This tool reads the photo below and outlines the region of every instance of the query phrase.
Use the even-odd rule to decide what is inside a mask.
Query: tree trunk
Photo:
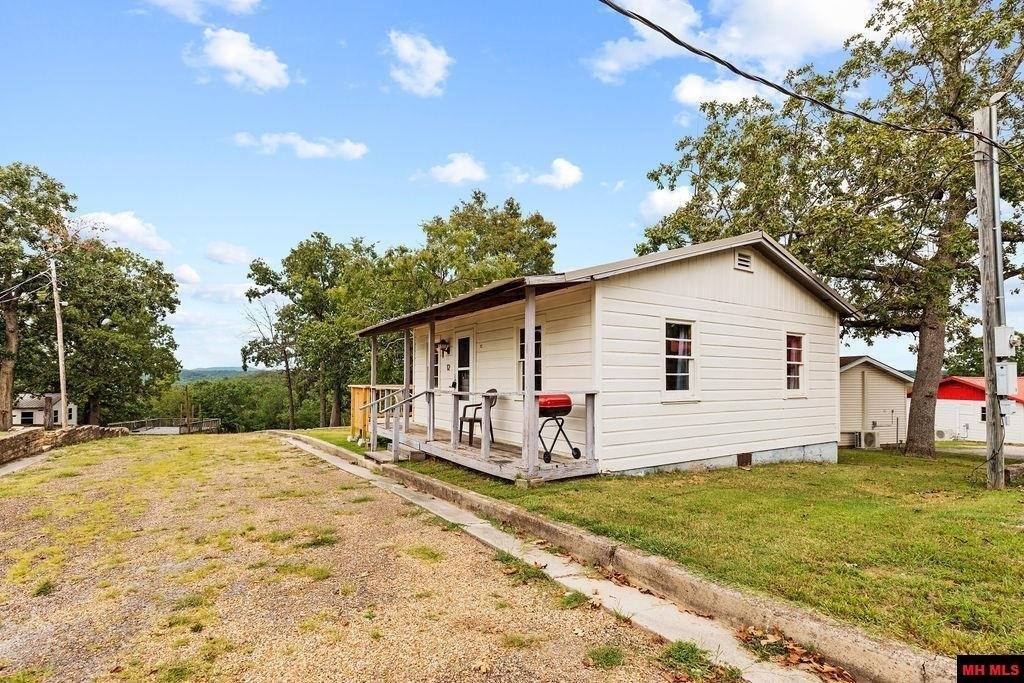
[[[336,382],[332,388],[332,402],[330,424],[331,427],[337,427],[341,426],[342,395],[340,383]]]
[[[13,382],[16,356],[19,343],[19,333],[17,315],[17,300],[7,302],[2,306],[5,330],[5,343],[0,362],[0,431],[7,431],[13,426]]]
[[[323,427],[327,426],[327,413],[326,396],[324,384],[324,377],[323,368],[321,364],[318,380],[319,416],[319,427],[323,428]]]
[[[87,423],[90,425],[100,425],[100,413],[101,407],[99,398],[95,396],[89,396],[87,403]]]
[[[295,429],[295,412],[293,386],[289,361],[289,356],[286,348],[283,353],[284,361],[285,373],[288,398],[288,428],[291,430]]]
[[[913,455],[932,456],[935,452],[935,442],[934,437],[937,390],[942,377],[942,369],[945,351],[946,323],[943,305],[933,301],[924,307],[919,334],[918,356],[908,424],[906,452]]]

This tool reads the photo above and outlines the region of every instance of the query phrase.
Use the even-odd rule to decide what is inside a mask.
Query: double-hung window
[[[694,393],[694,384],[695,366],[693,342],[693,324],[688,322],[674,321],[665,321],[665,370],[664,389],[672,395],[688,395]]]
[[[786,390],[792,392],[803,392],[805,388],[805,377],[804,336],[800,334],[787,333],[786,338]]]
[[[533,374],[534,380],[534,389],[539,392],[542,388],[542,327],[537,325],[534,332],[535,350],[534,370]],[[518,351],[517,372],[519,387],[519,391],[525,391],[525,350],[526,340],[524,327],[518,330]]]

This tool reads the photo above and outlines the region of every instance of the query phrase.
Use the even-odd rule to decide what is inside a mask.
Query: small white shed
[[[48,393],[39,395],[33,394],[21,394],[16,397],[13,404],[12,415],[14,424],[24,426],[60,426],[61,421],[59,409],[61,401],[60,393]],[[77,405],[73,403],[68,403],[68,422],[69,426],[77,425],[78,412]]]
[[[405,335],[405,383],[397,391],[376,383],[375,360],[371,363],[371,430],[395,443],[504,478],[551,479],[605,472],[640,473],[658,470],[800,460],[835,461],[839,431],[839,334],[841,318],[857,315],[852,306],[766,234],[757,232],[563,273],[505,279],[446,302],[363,329],[376,359],[377,337],[397,333]],[[580,458],[561,439],[552,447],[556,425],[548,422],[542,442],[538,437],[556,395],[573,399],[563,427]],[[473,444],[461,429],[478,417]]]
[[[840,357],[841,422],[840,445],[851,447],[876,447],[882,444],[898,443],[905,439],[908,407],[907,395],[913,384],[913,378],[869,356],[857,355]]]

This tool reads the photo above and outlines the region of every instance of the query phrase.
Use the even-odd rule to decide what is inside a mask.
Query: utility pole
[[[998,151],[993,144],[975,136],[974,143],[981,283],[982,335],[986,385],[986,446],[987,486],[991,489],[1002,489],[1005,485],[1004,475],[1005,461],[1004,456],[1005,420],[1016,410],[1015,402],[1009,398],[1017,392],[1017,369],[1013,357],[1013,331],[1006,323],[1006,313],[1001,226],[999,212],[1000,192],[999,188]],[[989,105],[974,111],[974,131],[994,142],[998,130],[996,106],[1006,93],[998,93],[990,98]]]
[[[60,391],[60,423],[62,429],[68,429],[68,409],[64,339],[63,330],[62,307],[55,258],[50,258],[49,262],[52,288],[54,300],[56,327]]]

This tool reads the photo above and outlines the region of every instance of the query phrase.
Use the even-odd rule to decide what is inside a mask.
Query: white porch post
[[[404,385],[403,400],[407,400],[412,394],[411,387],[412,387],[413,361],[412,359],[413,353],[411,331],[407,328],[404,332]],[[408,433],[410,425],[411,409],[411,401],[404,404],[402,413],[403,417],[403,431]]]
[[[435,437],[435,399],[434,390],[436,390],[434,383],[435,370],[436,366],[435,347],[435,322],[430,320],[428,328],[426,349],[427,363],[426,385],[429,392],[426,396],[427,400],[427,441],[433,441]]]
[[[585,394],[585,409],[586,413],[585,418],[586,435],[585,454],[586,460],[588,464],[592,465],[596,464],[596,418],[595,414],[596,406],[596,395],[590,391]]]
[[[370,446],[369,450],[372,452],[376,450],[377,442],[377,422],[378,406],[376,402],[377,398],[377,365],[378,347],[376,335],[370,337],[370,399],[371,403],[370,410]]]
[[[535,287],[527,286],[525,290],[524,339],[524,383],[522,456],[529,478],[536,474],[538,448],[537,439],[538,417],[534,375],[536,351],[535,344],[536,310]]]

